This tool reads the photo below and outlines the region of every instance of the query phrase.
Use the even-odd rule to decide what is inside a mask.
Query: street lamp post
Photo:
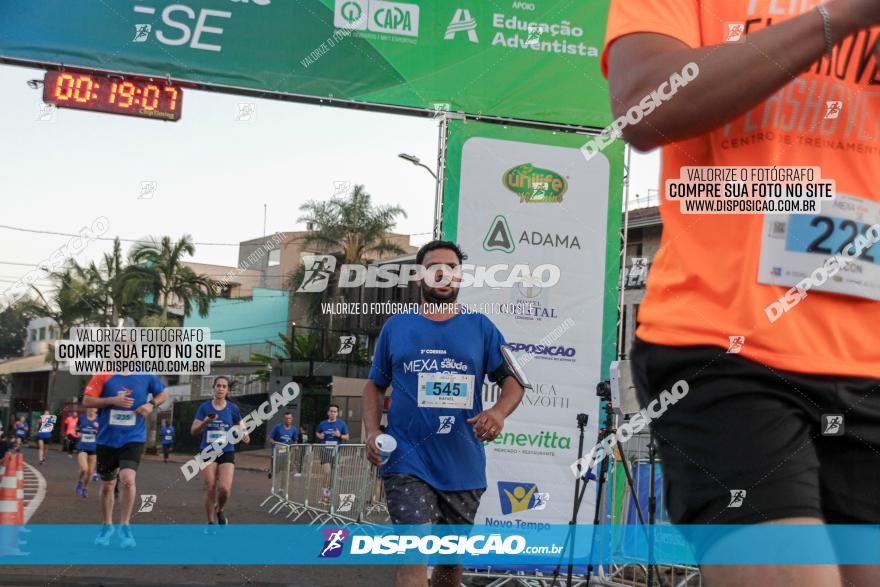
[[[417,156],[404,153],[400,153],[398,156],[403,159],[423,168],[427,170],[435,180],[436,184],[435,193],[434,224],[433,229],[433,238],[440,239],[440,208],[442,199],[441,186],[441,182],[437,174],[429,167],[422,163]]]

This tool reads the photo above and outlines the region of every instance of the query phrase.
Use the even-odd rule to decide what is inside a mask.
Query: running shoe
[[[298,472],[294,474],[294,477],[301,477],[302,475],[302,474]]]
[[[83,488],[80,494],[83,498],[87,498],[88,497],[88,493],[87,489]]]
[[[94,482],[98,480],[98,475],[96,472],[92,474],[92,476],[91,481]]]
[[[75,490],[78,495],[81,495],[82,489],[83,491],[83,486],[81,481],[78,481],[75,487]]]
[[[121,541],[120,544],[123,549],[129,548],[133,548],[137,545],[129,525],[121,525],[120,528]]]
[[[110,524],[104,524],[101,529],[99,535],[95,538],[94,543],[95,545],[104,546],[109,546],[110,539],[114,533],[114,527]]]
[[[224,512],[220,511],[216,511],[217,522],[219,526],[224,526],[228,524],[228,522],[227,517],[226,517]]]

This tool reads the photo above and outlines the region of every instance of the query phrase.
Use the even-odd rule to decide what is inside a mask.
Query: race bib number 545
[[[473,399],[475,378],[473,375],[450,373],[422,373],[418,377],[418,407],[429,407],[463,409],[471,409],[473,405]]]

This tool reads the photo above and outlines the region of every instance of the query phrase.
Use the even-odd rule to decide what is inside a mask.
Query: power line
[[[0,224],[0,228],[21,232],[59,236],[72,237],[84,237],[80,234],[76,234],[52,231],[32,229]],[[147,244],[152,244],[156,241],[151,240],[133,239],[102,237],[93,236],[89,238],[92,240],[113,241],[118,239],[122,242],[140,243]],[[193,242],[194,245],[215,246],[240,246],[240,243],[223,243],[201,242]]]

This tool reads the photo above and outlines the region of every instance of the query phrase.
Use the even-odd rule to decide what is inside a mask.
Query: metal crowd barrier
[[[292,522],[305,522],[316,525],[354,523],[377,524],[389,522],[379,470],[366,459],[366,446],[361,444],[325,445],[300,444],[286,445],[276,444],[272,459],[272,483],[270,495],[260,504],[271,515],[286,513],[286,518]]]

